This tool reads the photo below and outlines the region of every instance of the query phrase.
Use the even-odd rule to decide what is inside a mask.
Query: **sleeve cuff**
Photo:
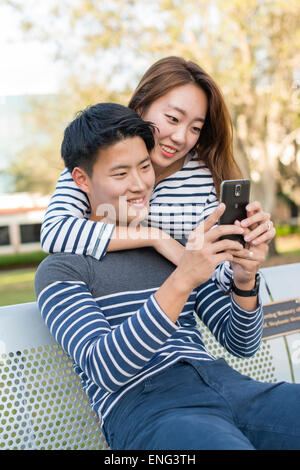
[[[91,256],[99,260],[100,260],[105,256],[107,247],[110,241],[113,232],[115,228],[114,224],[99,223],[99,229],[95,243],[94,247],[91,253]],[[99,222],[95,222],[96,225]]]
[[[230,295],[233,309],[239,316],[249,320],[249,322],[253,322],[254,318],[261,312],[262,312],[262,304],[261,300],[260,295],[257,296],[257,300],[258,304],[257,308],[253,310],[245,310],[240,307],[235,301],[233,297],[233,293],[231,291]]]
[[[229,261],[225,261],[224,264],[224,272],[226,276],[231,278],[232,276],[233,278],[233,271],[232,269]]]

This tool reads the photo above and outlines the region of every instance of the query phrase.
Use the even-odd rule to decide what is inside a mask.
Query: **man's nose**
[[[135,192],[142,191],[145,189],[145,184],[142,178],[139,174],[138,172],[137,172],[132,175],[130,183],[130,188],[128,189]]]

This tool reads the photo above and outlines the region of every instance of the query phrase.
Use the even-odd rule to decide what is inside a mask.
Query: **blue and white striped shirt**
[[[189,234],[200,222],[208,217],[218,204],[216,193],[210,171],[196,156],[188,154],[182,169],[167,177],[155,186],[150,202],[150,209],[147,222],[149,226],[159,228],[179,240],[187,239]],[[86,194],[77,187],[70,172],[66,169],[61,174],[45,215],[41,231],[41,243],[43,250],[49,253],[65,252],[92,256],[100,260],[104,256],[115,225],[99,222],[95,222],[88,220],[90,213],[89,201]],[[217,267],[214,273],[214,277],[223,290],[227,290],[232,272],[229,263],[226,262]]]
[[[172,322],[156,301],[154,294],[174,269],[174,265],[150,248],[108,253],[100,263],[92,257],[72,254],[56,254],[48,256],[38,268],[35,281],[36,296],[43,319],[56,340],[73,359],[76,371],[91,402],[91,406],[101,419],[102,424],[117,401],[131,388],[148,377],[184,358],[203,360],[215,360],[206,349],[196,322],[195,314],[204,322],[220,343],[232,354],[239,357],[250,357],[258,350],[261,341],[263,321],[261,302],[255,311],[244,311],[234,301],[231,295],[225,295],[215,282],[211,279],[192,292],[176,323]]]

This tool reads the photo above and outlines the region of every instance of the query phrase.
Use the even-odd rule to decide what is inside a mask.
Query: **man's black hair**
[[[65,129],[63,141],[61,147],[61,155],[69,171],[72,172],[74,168],[78,166],[84,169],[90,177],[92,174],[93,166],[97,159],[99,150],[106,148],[127,138],[136,137],[140,137],[144,141],[149,153],[154,147],[154,128],[152,123],[143,120],[134,110],[119,104],[109,103],[101,103],[89,107],[77,114],[75,119]]]

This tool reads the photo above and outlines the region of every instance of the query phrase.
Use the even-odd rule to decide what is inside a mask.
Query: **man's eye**
[[[142,170],[144,170],[149,169],[151,165],[149,164],[151,163],[149,163],[145,164],[143,167],[142,165]]]
[[[118,177],[122,177],[126,176],[127,173],[125,172],[122,172],[115,174],[112,176]]]

